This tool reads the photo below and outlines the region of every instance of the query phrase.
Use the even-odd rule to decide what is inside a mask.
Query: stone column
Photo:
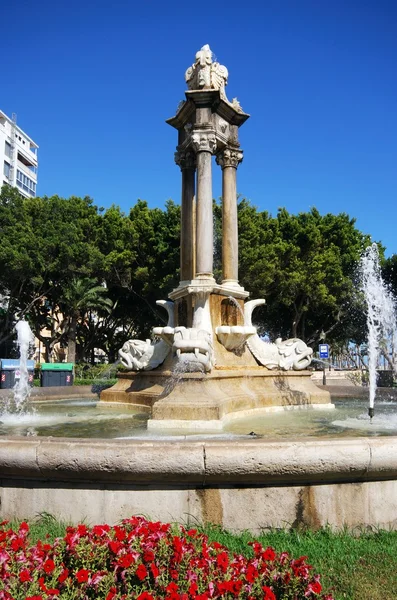
[[[226,147],[216,158],[217,162],[222,167],[222,284],[238,286],[238,231],[237,208],[236,173],[238,164],[243,160],[243,154],[241,150]]]
[[[195,242],[195,179],[196,161],[193,151],[175,152],[175,162],[180,166],[182,175],[181,221],[180,248],[180,286],[190,281],[195,277],[195,258],[194,254]]]
[[[212,155],[216,148],[216,138],[214,133],[210,131],[194,131],[192,135],[192,145],[196,153],[197,167],[197,194],[196,217],[196,278],[205,279],[213,279],[213,217],[212,204],[213,200],[212,193]]]

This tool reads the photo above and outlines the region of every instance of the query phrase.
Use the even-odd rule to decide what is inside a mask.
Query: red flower
[[[18,538],[12,540],[11,545],[12,550],[17,551],[21,548],[23,547],[24,543],[22,539]]]
[[[81,536],[85,536],[89,534],[88,529],[85,525],[81,524],[77,527],[78,534]]]
[[[23,582],[32,581],[32,578],[28,569],[24,569],[20,572],[19,577],[20,581]]]
[[[80,570],[76,572],[76,578],[80,584],[81,583],[88,581],[89,573],[90,572],[86,569],[80,569]]]
[[[160,572],[156,564],[154,562],[150,564],[150,567],[153,577],[156,578],[159,576]]]
[[[115,526],[114,528],[115,532],[115,536],[118,541],[124,541],[127,535],[125,531],[125,530],[118,526]]]
[[[267,561],[272,561],[275,559],[276,555],[276,554],[273,548],[269,547],[267,547],[265,551],[262,554],[262,558]]]
[[[316,581],[312,583],[309,583],[307,592],[308,591],[317,594],[321,593],[322,587],[320,583],[321,582]]]
[[[198,589],[198,586],[196,582],[192,582],[190,586],[189,587],[188,591],[191,596],[193,596],[197,593]]]
[[[243,582],[242,581],[237,579],[231,582],[230,583],[230,589],[231,593],[235,596],[238,596],[243,586]]]
[[[34,595],[36,596],[30,596],[25,598],[25,600],[43,600],[42,596]]]
[[[117,591],[116,587],[112,586],[109,591],[106,597],[106,600],[113,600],[117,593]]]
[[[249,545],[251,545],[253,549],[255,556],[259,556],[261,553],[263,549],[261,544],[259,542],[253,541],[255,542],[249,542]]]
[[[69,570],[66,568],[64,568],[60,575],[59,575],[58,580],[61,584],[62,583],[65,581],[69,574]]]
[[[110,530],[110,526],[105,524],[106,525],[97,525],[92,528],[92,531],[94,535],[102,536]]]
[[[246,572],[246,579],[249,583],[253,583],[256,579],[258,576],[258,572],[256,568],[252,565],[248,565]]]
[[[145,591],[138,596],[136,600],[154,600],[154,597],[152,595]]]
[[[51,559],[47,559],[43,564],[43,569],[47,574],[51,574],[55,568],[55,564],[53,560]]]
[[[148,573],[146,567],[142,564],[140,564],[137,569],[135,574],[141,582],[142,581],[147,577]]]
[[[146,562],[151,562],[154,560],[155,556],[152,550],[145,550],[145,551],[143,555],[143,560]]]
[[[167,594],[168,593],[177,593],[178,589],[178,585],[176,583],[172,582],[166,587]]]
[[[46,586],[44,582],[44,577],[40,577],[39,580],[39,586],[41,590],[42,591],[46,593],[48,591]]]
[[[109,546],[113,553],[116,554],[117,554],[120,549],[122,548],[122,544],[118,541],[111,541],[110,543],[109,541]]]
[[[262,589],[264,593],[264,595],[263,600],[276,600],[276,597],[271,588],[267,586],[263,586]]]
[[[129,553],[119,557],[118,562],[119,565],[125,568],[127,568],[134,564],[135,560],[132,554],[130,553]]]
[[[216,560],[218,568],[224,573],[225,573],[229,564],[229,558],[227,553],[226,552],[222,552],[217,556]]]

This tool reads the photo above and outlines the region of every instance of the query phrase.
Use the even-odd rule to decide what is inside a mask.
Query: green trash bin
[[[41,366],[41,373],[40,377],[41,383],[41,387],[46,387],[69,386],[73,385],[73,371],[74,363],[43,363]]]

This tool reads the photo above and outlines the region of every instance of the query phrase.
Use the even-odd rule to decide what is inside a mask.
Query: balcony
[[[17,155],[17,166],[21,168],[25,173],[34,179],[37,179],[37,159],[33,160],[26,157],[18,148]]]

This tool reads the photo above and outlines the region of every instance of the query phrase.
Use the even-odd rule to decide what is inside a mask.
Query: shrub
[[[259,542],[250,542],[254,554],[249,558],[231,553],[226,547],[216,542],[209,543],[207,536],[194,529],[148,521],[140,517],[132,517],[113,527],[106,525],[68,527],[64,538],[57,538],[52,544],[39,542],[31,548],[28,543],[29,524],[23,522],[15,532],[5,521],[0,527],[0,600],[44,600],[80,598],[92,598],[108,600],[207,600],[211,599],[284,600],[316,599],[333,600],[331,596],[322,594],[320,576],[312,574],[305,556],[294,560],[285,552],[278,554],[271,548],[263,548]]]
[[[92,365],[87,363],[77,363],[74,368],[75,378],[79,379],[90,380],[101,379],[105,377],[114,377],[117,370],[117,365],[101,364]]]

